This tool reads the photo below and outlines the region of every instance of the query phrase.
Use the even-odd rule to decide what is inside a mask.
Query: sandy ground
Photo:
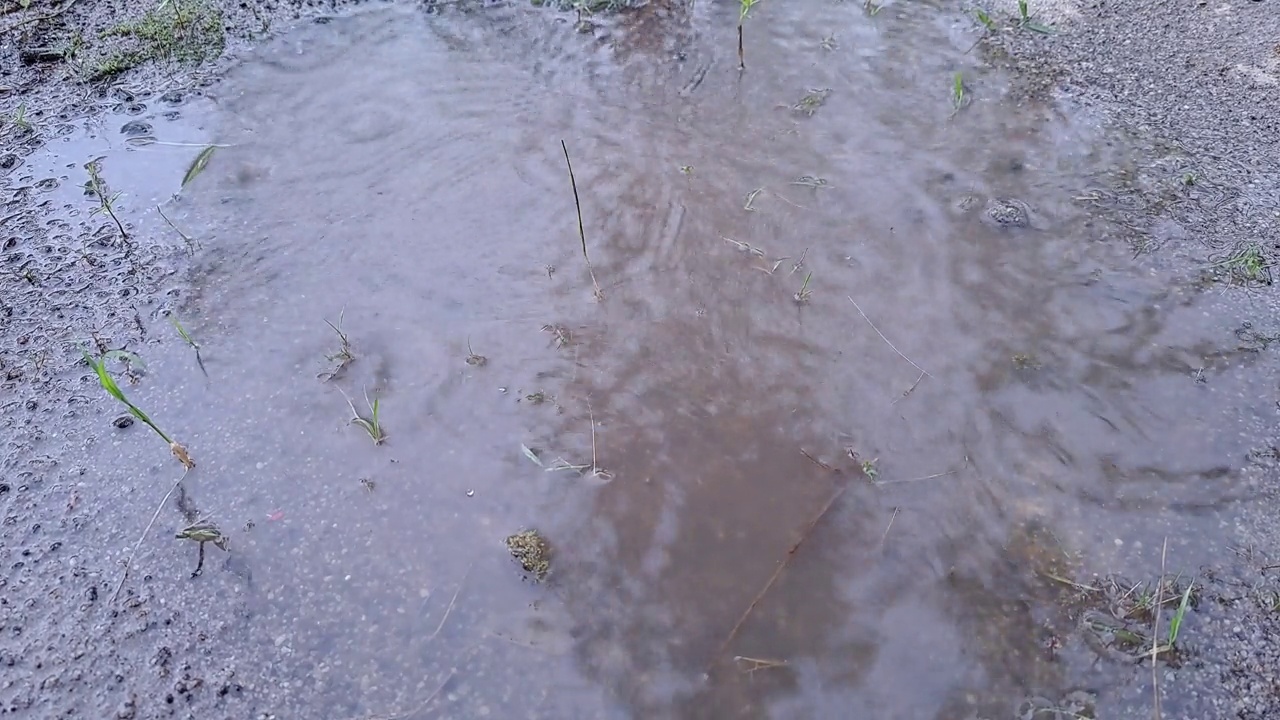
[[[51,139],[68,119],[136,101],[141,89],[163,88],[178,109],[252,43],[308,18],[341,11],[357,2],[217,2],[226,46],[192,69],[145,61],[103,81],[85,83],[137,38],[97,38],[123,16],[142,18],[149,3],[34,2],[0,1],[0,189],[0,231],[6,271],[0,283],[0,405],[4,406],[0,493],[0,717],[225,717],[229,718],[314,717],[294,688],[270,678],[308,676],[314,667],[279,650],[288,639],[248,637],[243,627],[254,609],[211,576],[204,602],[175,605],[173,581],[140,573],[111,605],[125,552],[109,517],[110,459],[94,449],[118,410],[101,399],[88,374],[64,353],[92,326],[106,348],[145,340],[146,329],[171,302],[168,280],[185,262],[172,246],[136,248],[133,258],[104,250],[105,268],[86,283],[60,284],[26,271],[39,258],[41,240],[85,232],[85,218],[41,200],[39,193],[15,185],[13,171]],[[1047,93],[1133,135],[1146,150],[1146,164],[1102,211],[1131,229],[1135,252],[1153,265],[1194,276],[1227,274],[1231,266],[1218,261],[1255,247],[1268,266],[1280,258],[1280,18],[1274,0],[1126,1],[1030,3],[1031,17],[1055,30],[1049,35],[1019,27],[1016,2],[992,10],[997,24],[980,49],[1019,72],[1029,93]],[[1205,612],[1195,632],[1215,638],[1214,650],[1195,665],[1161,676],[1166,691],[1197,695],[1193,706],[1222,718],[1280,718],[1280,588],[1267,569],[1280,555],[1280,527],[1271,511],[1280,492],[1275,456],[1280,436],[1274,423],[1257,431],[1270,439],[1250,465],[1256,499],[1241,506],[1236,529],[1240,551],[1206,571]],[[1263,274],[1243,284],[1223,283],[1224,301],[1248,305],[1260,331],[1280,335],[1280,303]],[[968,5],[947,10],[979,36]],[[1280,385],[1258,388],[1280,408]],[[170,553],[177,563],[190,561],[183,547]]]

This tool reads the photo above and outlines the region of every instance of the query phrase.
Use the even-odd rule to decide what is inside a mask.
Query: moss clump
[[[535,530],[524,530],[506,538],[506,545],[513,558],[520,564],[524,571],[530,574],[535,581],[543,581],[550,569],[551,548],[547,541]]]
[[[205,0],[165,0],[136,20],[120,23],[102,33],[103,40],[118,39],[117,47],[108,52],[90,68],[90,79],[100,79],[115,75],[152,60],[164,60],[195,64],[219,57],[225,46],[225,33],[220,10]]]

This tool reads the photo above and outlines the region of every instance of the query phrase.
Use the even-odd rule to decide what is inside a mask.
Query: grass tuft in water
[[[376,395],[371,402],[366,391],[365,398],[369,412],[369,416],[362,416],[356,409],[350,398],[343,393],[343,397],[347,400],[353,416],[349,423],[357,425],[366,431],[375,445],[382,445],[387,436],[380,423],[380,400]]]
[[[131,414],[149,427],[163,440],[168,444],[173,455],[188,469],[192,468],[195,464],[191,459],[185,448],[160,429],[152,419],[125,396],[106,368],[106,362],[112,356],[108,353],[96,359],[83,349],[81,351],[85,361],[92,367],[99,380],[101,387],[110,395],[126,406]]]

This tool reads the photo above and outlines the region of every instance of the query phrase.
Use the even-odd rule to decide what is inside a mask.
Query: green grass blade
[[[217,147],[212,145],[205,148],[197,155],[184,176],[180,187],[184,188],[198,176],[207,166]]]
[[[1168,645],[1173,646],[1176,642],[1185,616],[1189,606],[1190,599],[1194,586],[1194,581],[1188,585],[1183,594],[1178,608],[1175,612],[1171,621],[1168,633]]]
[[[148,426],[166,442],[172,445],[173,441],[151,420],[147,414],[128,400],[118,386],[114,379],[106,369],[106,355],[101,359],[96,360],[90,356],[88,352],[82,349],[82,354],[87,362],[94,370],[103,388],[113,397],[125,405],[134,416]]]
[[[1055,30],[1051,27],[1031,21],[1027,21],[1022,24],[1027,29],[1041,34],[1050,35],[1054,34]]]

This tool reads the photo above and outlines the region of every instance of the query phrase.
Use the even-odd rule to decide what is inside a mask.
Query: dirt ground
[[[136,523],[116,519],[113,460],[129,451],[119,441],[125,423],[80,358],[78,347],[104,351],[144,346],[184,298],[176,280],[191,263],[187,246],[160,216],[132,211],[124,223],[137,242],[121,246],[88,207],[53,203],[43,187],[18,182],[29,159],[72,134],[74,121],[138,105],[182,114],[248,48],[275,34],[368,3],[295,1],[170,3],[0,0],[0,428],[0,717],[317,718],[312,691],[320,685],[335,693],[376,684],[376,679],[347,677],[321,660],[290,653],[288,637],[254,637],[248,629],[254,603],[213,575],[196,596],[179,576],[148,575],[146,568],[195,562],[195,545],[145,551],[116,599],[122,565],[134,545]],[[1091,199],[1100,216],[1127,228],[1136,259],[1221,294],[1253,320],[1237,336],[1264,369],[1280,349],[1280,298],[1272,282],[1280,252],[1280,19],[1274,0],[1213,0],[1170,4],[1161,0],[1123,0],[1085,5],[1060,2],[1029,10],[1051,34],[1020,27],[1016,2],[993,11],[997,26],[984,35],[969,4],[948,3],[942,8],[994,64],[1012,69],[1027,98],[1051,98],[1121,130],[1141,145],[1146,160],[1136,173]],[[1256,428],[1257,451],[1240,461],[1251,493],[1235,507],[1235,550],[1206,568],[1189,628],[1204,651],[1182,668],[1161,667],[1159,682],[1167,696],[1195,697],[1188,707],[1216,709],[1213,717],[1255,720],[1280,717],[1280,529],[1273,510],[1280,499],[1280,376],[1257,385],[1257,394],[1275,408],[1270,425]],[[276,678],[317,677],[305,690]],[[165,475],[175,466],[156,462],[152,474]],[[77,167],[63,183],[85,182]],[[1150,683],[1136,683],[1134,692],[1149,695]]]

